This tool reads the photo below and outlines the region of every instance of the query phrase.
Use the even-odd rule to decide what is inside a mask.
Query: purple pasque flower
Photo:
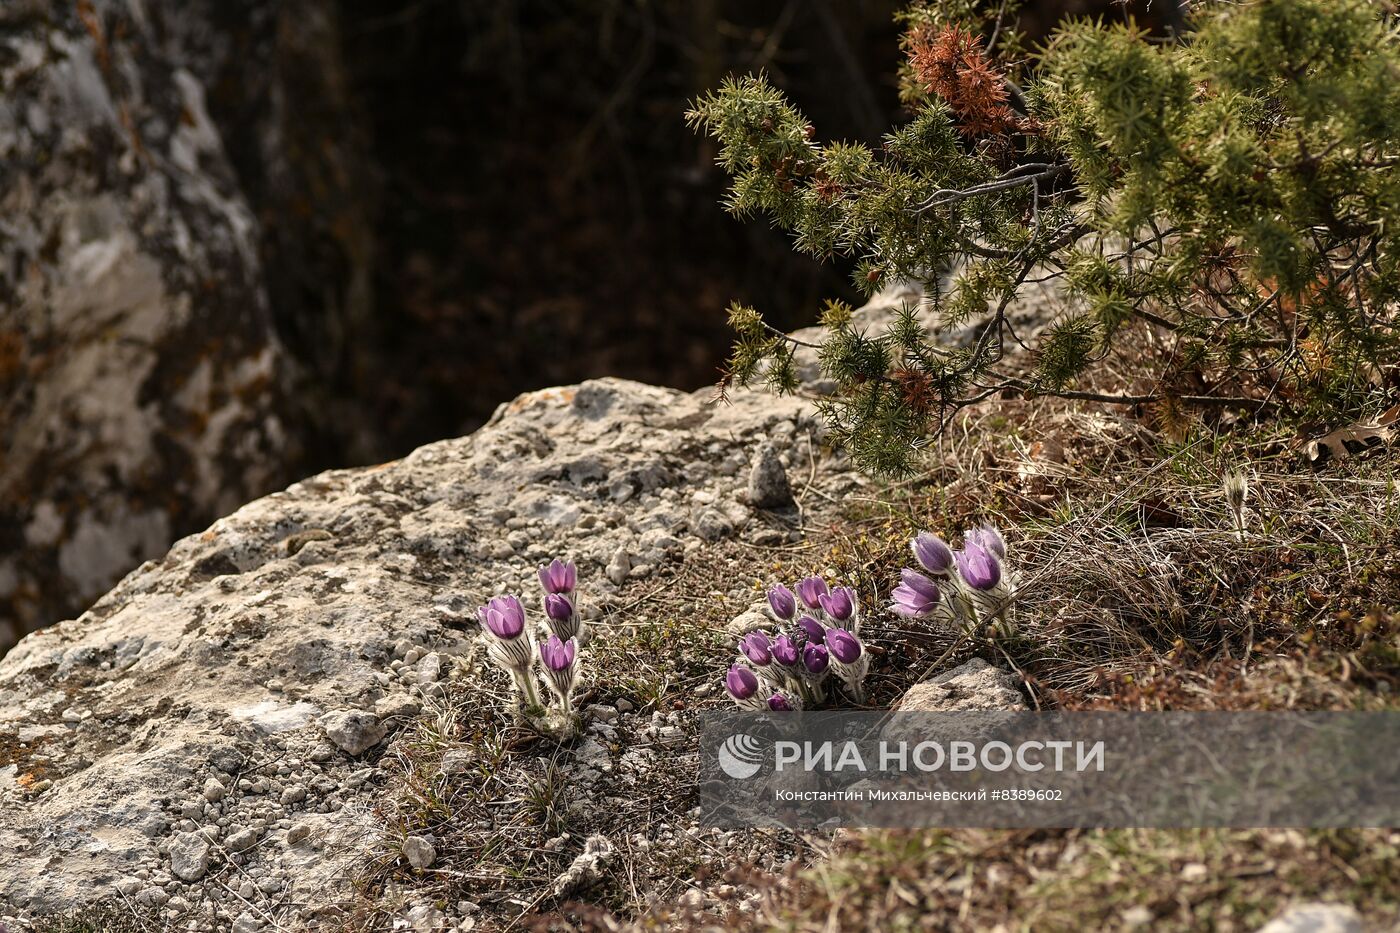
[[[552,633],[564,641],[581,636],[582,624],[572,597],[561,594],[546,593],[543,600],[547,623]]]
[[[999,530],[993,524],[984,524],[977,528],[968,530],[964,534],[964,545],[974,544],[992,554],[997,558],[1004,560],[1006,556],[1006,546],[1004,538]]]
[[[779,621],[791,621],[796,611],[796,600],[792,591],[780,582],[769,589],[767,596],[770,609],[775,619]]]
[[[797,624],[805,636],[808,643],[820,645],[824,642],[826,629],[818,620],[810,616],[805,615],[798,619]]]
[[[830,654],[835,660],[845,664],[852,664],[860,658],[863,652],[863,647],[859,639],[854,635],[844,630],[838,629],[833,629],[827,633],[826,646]]]
[[[539,651],[546,679],[554,693],[558,696],[565,713],[571,710],[571,696],[576,680],[578,668],[577,659],[577,641],[572,638],[564,642],[556,635],[551,635],[547,641],[540,645]]]
[[[839,623],[847,623],[853,618],[856,612],[856,600],[854,592],[848,587],[839,586],[834,588],[827,594],[823,594],[818,597],[820,606],[829,618]]]
[[[511,596],[496,596],[478,610],[487,642],[489,659],[509,674],[527,707],[539,707],[534,680],[530,672],[536,660],[533,639],[525,624],[525,611],[518,598]]]
[[[554,593],[549,593],[544,596],[544,607],[547,617],[556,622],[568,621],[572,616],[574,611],[573,604],[567,596]]]
[[[741,708],[753,710],[762,710],[767,708],[767,701],[759,692],[759,679],[753,671],[740,664],[735,664],[730,667],[725,679],[726,690],[735,703]]]
[[[576,587],[577,581],[577,568],[573,563],[556,558],[546,566],[539,568],[538,573],[541,584],[547,593],[567,595],[572,593]]]
[[[493,597],[487,605],[480,608],[478,614],[483,624],[490,633],[500,640],[511,640],[521,635],[525,626],[525,611],[518,598],[511,595]]]
[[[807,644],[803,650],[803,665],[808,674],[818,677],[826,673],[830,663],[830,656],[826,646],[819,644]]]
[[[548,640],[539,646],[540,656],[546,670],[555,672],[562,671],[572,666],[576,656],[577,649],[576,642],[571,639],[567,642],[563,641],[557,636],[551,635]]]
[[[854,700],[858,703],[864,703],[863,683],[869,668],[869,657],[860,641],[854,634],[841,630],[834,630],[828,633],[827,646],[829,650],[832,670],[843,683]]]
[[[995,555],[987,549],[975,543],[968,542],[957,556],[957,567],[959,574],[965,583],[974,590],[985,592],[996,588],[1002,577],[1001,567]]]
[[[954,565],[954,556],[952,550],[942,538],[928,532],[920,532],[911,542],[911,549],[918,564],[928,573],[936,575],[946,575]]]
[[[774,661],[770,640],[767,634],[761,631],[754,631],[746,635],[740,640],[739,649],[750,662],[758,666],[767,666]]]
[[[910,569],[903,569],[901,573],[901,583],[891,593],[893,601],[892,609],[896,614],[910,618],[921,618],[932,614],[938,607],[941,596],[937,583],[922,574]]]
[[[796,586],[796,595],[808,610],[815,610],[820,608],[819,596],[828,594],[828,586],[820,576],[810,576],[800,581]]]
[[[769,710],[777,712],[787,712],[794,711],[797,707],[796,703],[791,699],[782,693],[775,692],[768,698],[767,703]]]
[[[800,647],[788,635],[784,634],[776,637],[773,641],[770,648],[773,661],[780,666],[787,668],[795,668],[799,663],[801,656]]]
[[[525,626],[525,611],[518,598],[514,596],[496,596],[477,611],[488,640],[488,654],[494,662],[517,678],[530,668],[535,660],[533,641]],[[525,689],[527,697],[533,689]]]

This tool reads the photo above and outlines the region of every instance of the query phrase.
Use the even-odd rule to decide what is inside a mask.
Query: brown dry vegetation
[[[922,474],[834,500],[793,472],[801,507],[788,544],[767,548],[734,541],[708,549],[629,588],[603,610],[609,636],[590,647],[583,704],[627,698],[639,711],[619,722],[613,762],[630,748],[656,751],[656,766],[624,789],[607,778],[592,794],[567,779],[570,752],[513,724],[503,679],[477,659],[461,675],[448,702],[395,746],[399,790],[381,814],[392,839],[427,831],[440,838],[440,868],[414,873],[390,846],[367,870],[360,926],[374,929],[410,898],[479,903],[481,928],[1008,929],[1124,928],[1248,930],[1300,898],[1351,902],[1376,924],[1399,920],[1400,878],[1391,870],[1400,836],[1390,831],[995,831],[973,830],[814,834],[738,832],[715,838],[683,831],[694,822],[695,710],[727,704],[717,684],[734,646],[724,627],[772,582],[818,572],[856,587],[865,608],[872,706],[887,708],[914,682],[977,655],[1020,674],[1028,699],[1038,708],[1139,710],[1392,709],[1400,684],[1400,499],[1393,447],[1311,463],[1289,431],[1272,422],[1192,422],[1159,431],[1150,412],[1106,410],[1057,399],[1005,399],[968,411],[929,447]],[[1018,585],[1017,635],[999,639],[957,634],[895,617],[884,608],[914,531],[927,528],[953,538],[964,528],[989,519],[1005,530]],[[590,832],[606,834],[620,849],[608,880],[564,899],[547,892]],[[689,738],[681,748],[662,749],[644,730],[657,714],[679,724]],[[1244,474],[1249,490],[1241,528],[1225,502],[1224,478]],[[449,779],[438,769],[446,749],[470,749],[474,771]],[[711,910],[701,913],[680,900],[692,888],[707,892]],[[677,831],[675,844],[643,846],[668,828]]]
[[[1047,401],[1005,403],[970,415],[937,447],[929,473],[858,503],[832,546],[880,580],[904,562],[903,542],[916,527],[948,532],[991,518],[1005,528],[1021,579],[1020,637],[1008,643],[966,639],[956,646],[920,631],[892,631],[882,669],[887,700],[940,648],[948,666],[976,653],[1021,672],[1029,696],[1046,709],[1393,709],[1400,680],[1400,496],[1393,449],[1313,466],[1275,426],[1194,426],[1178,441],[1164,439],[1138,420]],[[854,833],[834,858],[767,878],[759,926],[795,930],[882,929],[1254,929],[1293,901],[1314,899],[1352,903],[1379,929],[1396,922],[1400,880],[1392,868],[1400,835],[1388,830],[931,831]],[[1242,536],[1225,505],[1221,479],[1235,470],[1249,477],[1250,493]]]

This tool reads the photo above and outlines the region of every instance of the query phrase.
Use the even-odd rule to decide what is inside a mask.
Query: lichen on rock
[[[496,592],[531,592],[536,567],[559,554],[574,559],[598,606],[660,569],[717,545],[712,513],[724,516],[722,539],[798,532],[745,502],[751,456],[762,442],[835,498],[864,484],[843,457],[822,451],[810,403],[745,391],[716,405],[707,396],[606,379],[521,395],[472,436],[435,443],[384,466],[322,473],[243,507],[138,568],[79,618],[33,634],[0,663],[0,906],[28,913],[52,912],[102,900],[124,883],[176,921],[188,912],[226,911],[231,923],[247,906],[230,902],[224,884],[290,923],[349,898],[355,865],[369,848],[392,846],[373,814],[382,775],[375,762],[421,705],[434,703],[456,665],[474,662],[477,605]],[[658,743],[689,740],[670,728]],[[605,616],[589,621],[603,633],[612,621]]]

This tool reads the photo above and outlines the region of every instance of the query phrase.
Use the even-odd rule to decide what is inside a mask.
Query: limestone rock
[[[979,658],[974,658],[960,666],[910,688],[897,706],[902,711],[920,711],[933,712],[975,710],[1024,710],[1028,708],[1019,688],[1019,682],[1013,675]]]
[[[765,442],[757,451],[750,472],[746,496],[748,504],[758,509],[778,509],[793,505],[793,497],[787,474],[775,446]]]
[[[141,561],[159,556],[177,535],[188,533],[292,476],[298,448],[281,415],[288,390],[286,355],[278,341],[262,279],[257,223],[215,125],[199,63],[217,58],[185,41],[206,25],[197,4],[94,1],[50,6],[6,3],[0,15],[0,217],[0,450],[0,523],[17,537],[0,555],[0,652],[19,634],[78,611]]]
[[[171,870],[175,876],[185,881],[195,881],[202,877],[209,867],[212,846],[202,833],[187,832],[177,835],[170,844]]]
[[[387,729],[374,714],[358,710],[338,710],[326,714],[320,718],[319,723],[328,737],[342,750],[351,755],[361,754],[380,742],[385,736]]]
[[[1323,903],[1305,903],[1291,907],[1259,929],[1258,933],[1362,933],[1364,926],[1361,918],[1355,909],[1347,905]]]
[[[501,407],[487,425],[469,437],[437,442],[384,466],[321,473],[237,510],[129,575],[81,617],[32,634],[0,660],[0,749],[28,739],[17,760],[0,766],[0,908],[52,913],[91,905],[140,868],[163,870],[172,838],[224,818],[230,836],[263,820],[278,845],[258,844],[233,856],[278,895],[256,902],[277,922],[293,928],[308,918],[276,914],[290,903],[325,911],[353,897],[354,870],[370,847],[387,846],[373,815],[384,783],[357,779],[365,763],[338,750],[350,719],[365,726],[347,744],[362,751],[405,725],[425,657],[438,655],[443,683],[478,638],[470,595],[534,590],[536,566],[558,553],[574,559],[596,605],[640,581],[639,568],[681,564],[704,540],[693,522],[704,508],[722,509],[742,536],[763,519],[737,504],[747,490],[744,466],[761,443],[772,443],[796,462],[817,464],[815,483],[830,496],[856,487],[848,461],[807,449],[816,424],[809,402],[738,390],[726,406],[711,406],[707,392],[689,393],[606,379],[527,394]],[[329,535],[324,559],[305,563],[287,541],[314,529]],[[51,789],[29,796],[12,776],[29,772],[38,754]],[[505,522],[525,537],[526,551],[496,552]],[[219,802],[203,795],[212,777],[227,789]],[[61,718],[79,697],[83,715],[73,724]],[[186,891],[192,914],[204,908]]]
[[[421,870],[428,868],[436,861],[437,854],[435,848],[429,840],[420,836],[408,836],[403,843],[403,853],[405,858],[413,868]]]

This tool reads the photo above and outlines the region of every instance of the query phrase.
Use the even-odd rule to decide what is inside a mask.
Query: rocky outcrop
[[[172,540],[277,483],[293,454],[287,433],[276,415],[284,372],[262,285],[256,226],[208,112],[205,87],[184,61],[179,25],[163,18],[161,6],[98,1],[54,5],[21,0],[0,8],[0,372],[0,651],[14,635],[80,609],[141,560],[160,554]]]
[[[843,460],[813,447],[817,427],[806,402],[741,391],[726,405],[693,395],[611,379],[528,394],[501,408],[487,427],[469,437],[432,444],[390,465],[320,474],[242,508],[139,568],[78,619],[28,636],[0,665],[0,914],[48,911],[120,895],[182,927],[187,916],[223,928],[251,909],[257,922],[294,924],[347,897],[356,861],[379,837],[371,806],[382,772],[372,764],[405,718],[436,697],[474,639],[474,606],[496,591],[527,591],[536,565],[561,552],[576,559],[598,606],[615,593],[728,538],[788,542],[798,509],[770,512],[747,503],[750,474],[760,447],[769,475],[787,463],[799,501],[809,481],[837,500],[860,484]],[[428,864],[425,848],[408,856]]]
[[[1020,683],[1014,675],[992,665],[980,658],[974,658],[955,668],[941,673],[910,688],[897,705],[898,709],[908,712],[942,712],[996,710],[1017,711],[1029,709],[1020,691]]]
[[[93,0],[58,5],[18,0],[0,5],[0,450],[0,653],[20,634],[80,611],[135,565],[164,551],[173,540],[300,474],[301,450],[326,443],[340,451],[364,448],[337,426],[364,423],[327,399],[355,395],[351,382],[371,378],[361,355],[368,347],[370,233],[368,184],[343,68],[334,1],[306,0],[288,4]]]

